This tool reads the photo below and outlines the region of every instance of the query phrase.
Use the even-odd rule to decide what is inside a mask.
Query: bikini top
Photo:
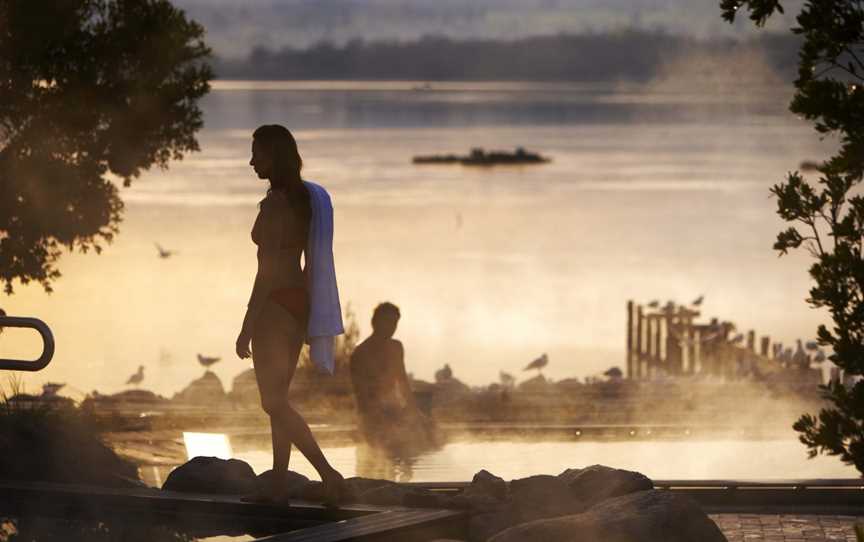
[[[281,213],[283,219],[280,249],[288,249],[305,250],[307,243],[311,213],[311,206],[307,194],[304,202],[292,204],[282,192],[274,191],[260,202],[260,210],[252,229],[251,236],[254,243],[259,246],[263,240],[262,222],[268,218],[271,213]]]

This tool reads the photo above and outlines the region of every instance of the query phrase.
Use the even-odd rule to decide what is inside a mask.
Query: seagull
[[[742,334],[738,334],[730,341],[732,344],[736,344],[744,340],[744,335]]]
[[[65,383],[54,383],[48,382],[43,384],[43,397],[51,397],[56,396],[57,392],[65,386]]]
[[[700,295],[699,297],[694,300],[691,304],[693,306],[699,307],[702,303],[704,300],[704,295]]]
[[[133,374],[127,381],[126,384],[130,384],[136,386],[142,382],[144,378],[144,367],[142,364],[138,369],[137,373]]]
[[[166,259],[177,253],[175,252],[177,251],[164,249],[159,243],[154,243],[158,251],[159,258]]]
[[[452,370],[449,364],[445,364],[445,366],[435,372],[435,378],[436,382],[444,382],[448,381],[452,379]]]
[[[548,365],[548,357],[546,353],[542,354],[542,355],[531,362],[522,370],[526,371],[534,369],[538,370],[538,373],[542,374],[542,369]]]
[[[618,367],[616,366],[609,369],[602,374],[612,380],[623,378],[623,371]]]
[[[515,382],[515,377],[510,374],[503,371],[499,371],[499,379],[502,385],[506,387],[511,387]]]
[[[222,359],[219,357],[213,357],[203,356],[201,353],[197,354],[197,358],[200,364],[206,368],[216,363]]]
[[[651,308],[655,308],[659,307],[659,303],[661,303],[657,300],[654,300],[647,304],[647,307]]]

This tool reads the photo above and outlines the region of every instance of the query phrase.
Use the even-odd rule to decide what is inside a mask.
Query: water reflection
[[[229,438],[226,434],[219,433],[183,432],[183,439],[188,458],[199,456],[215,457],[223,459],[231,459],[233,455]]]
[[[356,447],[356,471],[358,476],[369,478],[385,479],[400,482],[414,481],[414,464],[419,458],[419,454],[415,455],[400,454],[386,449],[359,443]]]
[[[568,468],[579,468],[594,464],[601,464],[641,472],[654,479],[784,479],[857,478],[855,470],[834,457],[824,456],[808,459],[805,448],[791,435],[786,438],[752,440],[696,438],[665,440],[592,441],[554,440],[541,441],[515,438],[453,440],[439,449],[415,455],[400,455],[358,444],[346,438],[323,441],[323,450],[334,466],[347,476],[360,476],[400,481],[431,482],[470,480],[477,471],[486,469],[508,480],[538,474],[557,474]],[[246,461],[259,473],[270,468],[271,454],[267,435],[230,437],[220,433],[225,438],[235,458]],[[317,478],[314,468],[299,454],[293,454],[290,468],[312,478]],[[190,458],[197,455],[186,448]]]

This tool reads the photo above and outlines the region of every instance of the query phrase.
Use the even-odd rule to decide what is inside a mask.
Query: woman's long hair
[[[295,139],[289,130],[282,125],[273,124],[269,125],[262,125],[253,132],[253,140],[266,149],[274,161],[274,171],[270,179],[271,185],[268,193],[274,190],[287,192],[302,186],[301,172],[302,162]]]

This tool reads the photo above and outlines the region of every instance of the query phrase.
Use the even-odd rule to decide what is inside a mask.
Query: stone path
[[[730,542],[773,541],[800,542],[824,542],[831,541],[856,542],[854,527],[855,521],[864,521],[864,517],[845,516],[808,515],[734,514],[711,514],[710,516],[724,533]]]

